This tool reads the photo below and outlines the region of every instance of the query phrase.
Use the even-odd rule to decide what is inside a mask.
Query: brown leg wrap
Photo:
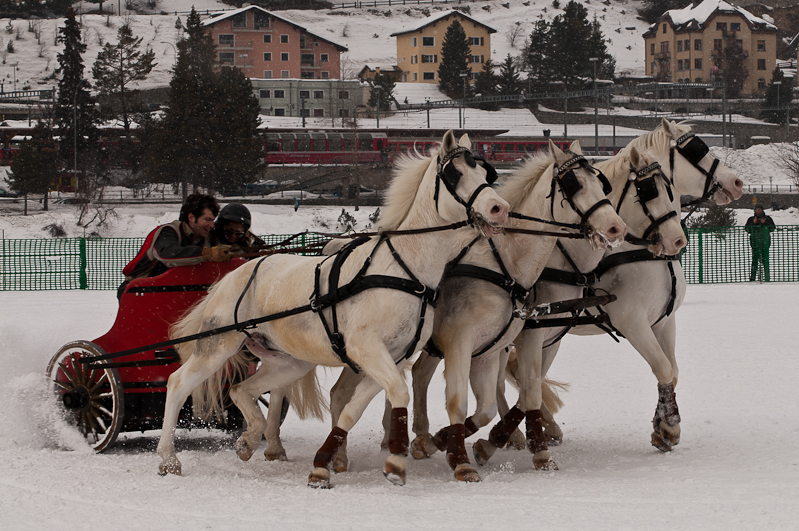
[[[322,446],[318,451],[314,459],[314,467],[328,469],[331,463],[333,458],[337,453],[340,447],[346,439],[348,432],[338,427],[334,427],[331,431],[330,434]]]
[[[543,433],[542,416],[540,410],[531,410],[526,413],[526,437],[528,450],[533,453],[537,453],[548,449],[547,443]]]
[[[474,422],[471,417],[466,419],[464,424],[465,428],[465,437],[468,438],[479,430],[479,428]]]
[[[448,427],[447,453],[446,457],[448,463],[453,470],[460,464],[469,463],[469,459],[465,447],[465,428],[464,424],[456,424]]]
[[[673,384],[670,383],[665,385],[658,384],[658,402],[656,409],[655,416],[653,420],[654,430],[658,429],[659,421],[665,421],[670,427],[680,423],[681,419],[676,401],[676,396]]]
[[[433,437],[433,442],[439,451],[445,451],[447,448],[449,437],[450,425],[438,431]]]
[[[498,448],[504,447],[507,443],[510,437],[525,416],[523,412],[515,405],[492,429],[489,436],[489,443]]]
[[[408,429],[408,417],[407,408],[392,408],[391,415],[389,433],[388,448],[391,454],[395,454],[408,455],[409,440]]]

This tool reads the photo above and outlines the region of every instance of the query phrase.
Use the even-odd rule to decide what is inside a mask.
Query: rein
[[[669,157],[670,173],[673,178],[674,172],[674,152],[676,151],[700,172],[706,176],[703,195],[699,198],[680,206],[691,207],[690,211],[681,221],[682,226],[685,227],[688,219],[698,209],[699,205],[706,201],[716,192],[722,188],[721,184],[715,178],[715,173],[720,162],[714,156],[710,171],[705,170],[698,164],[709,152],[709,147],[691,131],[675,140],[675,144],[670,150]],[[685,147],[681,147],[682,142],[691,139]]]

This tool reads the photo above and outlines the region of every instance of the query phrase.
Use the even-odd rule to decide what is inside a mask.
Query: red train
[[[277,132],[267,133],[264,147],[266,164],[348,164],[390,162],[399,154],[417,151],[425,154],[439,142],[441,138],[389,137],[384,133],[365,132],[361,133],[348,132],[305,131],[301,132]],[[516,161],[529,154],[533,154],[548,148],[548,139],[544,137],[532,138],[494,138],[473,140],[473,151],[488,160],[507,161]],[[559,139],[554,143],[563,149],[569,147],[570,141]]]

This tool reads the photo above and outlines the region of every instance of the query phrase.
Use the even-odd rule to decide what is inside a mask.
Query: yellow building
[[[483,68],[483,64],[491,58],[491,48],[490,37],[496,30],[463,13],[456,11],[445,11],[423,19],[407,29],[390,34],[396,38],[397,54],[397,64],[403,71],[402,82],[439,83],[438,74],[441,58],[441,49],[446,32],[453,21],[458,20],[463,27],[470,44],[471,53],[470,60],[471,78],[475,79],[477,75]]]
[[[732,5],[723,0],[694,0],[693,4],[682,9],[666,11],[644,34],[646,73],[658,81],[681,83],[698,83],[719,80],[722,72],[722,55],[726,38],[731,36],[743,50],[748,77],[744,81],[741,95],[763,95],[776,65],[776,37],[777,27],[741,8]]]

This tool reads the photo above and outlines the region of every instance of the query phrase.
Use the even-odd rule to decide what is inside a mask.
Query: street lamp
[[[16,73],[18,66],[18,62],[10,65],[11,67],[12,65],[13,75],[13,84],[14,90],[16,93]]]
[[[710,114],[712,117],[713,113],[713,93],[714,89],[713,87],[709,87],[705,89],[709,92],[710,96]]]
[[[380,109],[381,91],[384,89],[380,86],[376,85],[373,86],[376,91],[377,91],[376,102],[376,111],[377,115],[376,126],[379,130]]]
[[[466,73],[462,73],[458,75],[463,79],[463,97],[460,102],[459,109],[459,128],[463,130],[463,124],[465,120],[463,120],[463,112],[464,114],[463,105],[463,101],[466,97],[466,82],[468,74]]]
[[[427,128],[430,129],[430,98],[428,97],[426,97],[427,117]]]
[[[777,86],[777,112],[778,120],[780,120],[778,123],[781,123],[780,109],[780,89],[781,81],[774,81],[772,84]]]
[[[159,41],[163,44],[166,44],[172,47],[174,52],[175,62],[176,64],[177,62],[177,57],[178,53],[176,48],[175,45],[169,42],[163,41]]]
[[[593,63],[593,85],[595,105],[595,143],[594,147],[595,155],[598,151],[598,103],[597,80],[597,63],[599,59],[598,57],[592,57],[588,59]]]

